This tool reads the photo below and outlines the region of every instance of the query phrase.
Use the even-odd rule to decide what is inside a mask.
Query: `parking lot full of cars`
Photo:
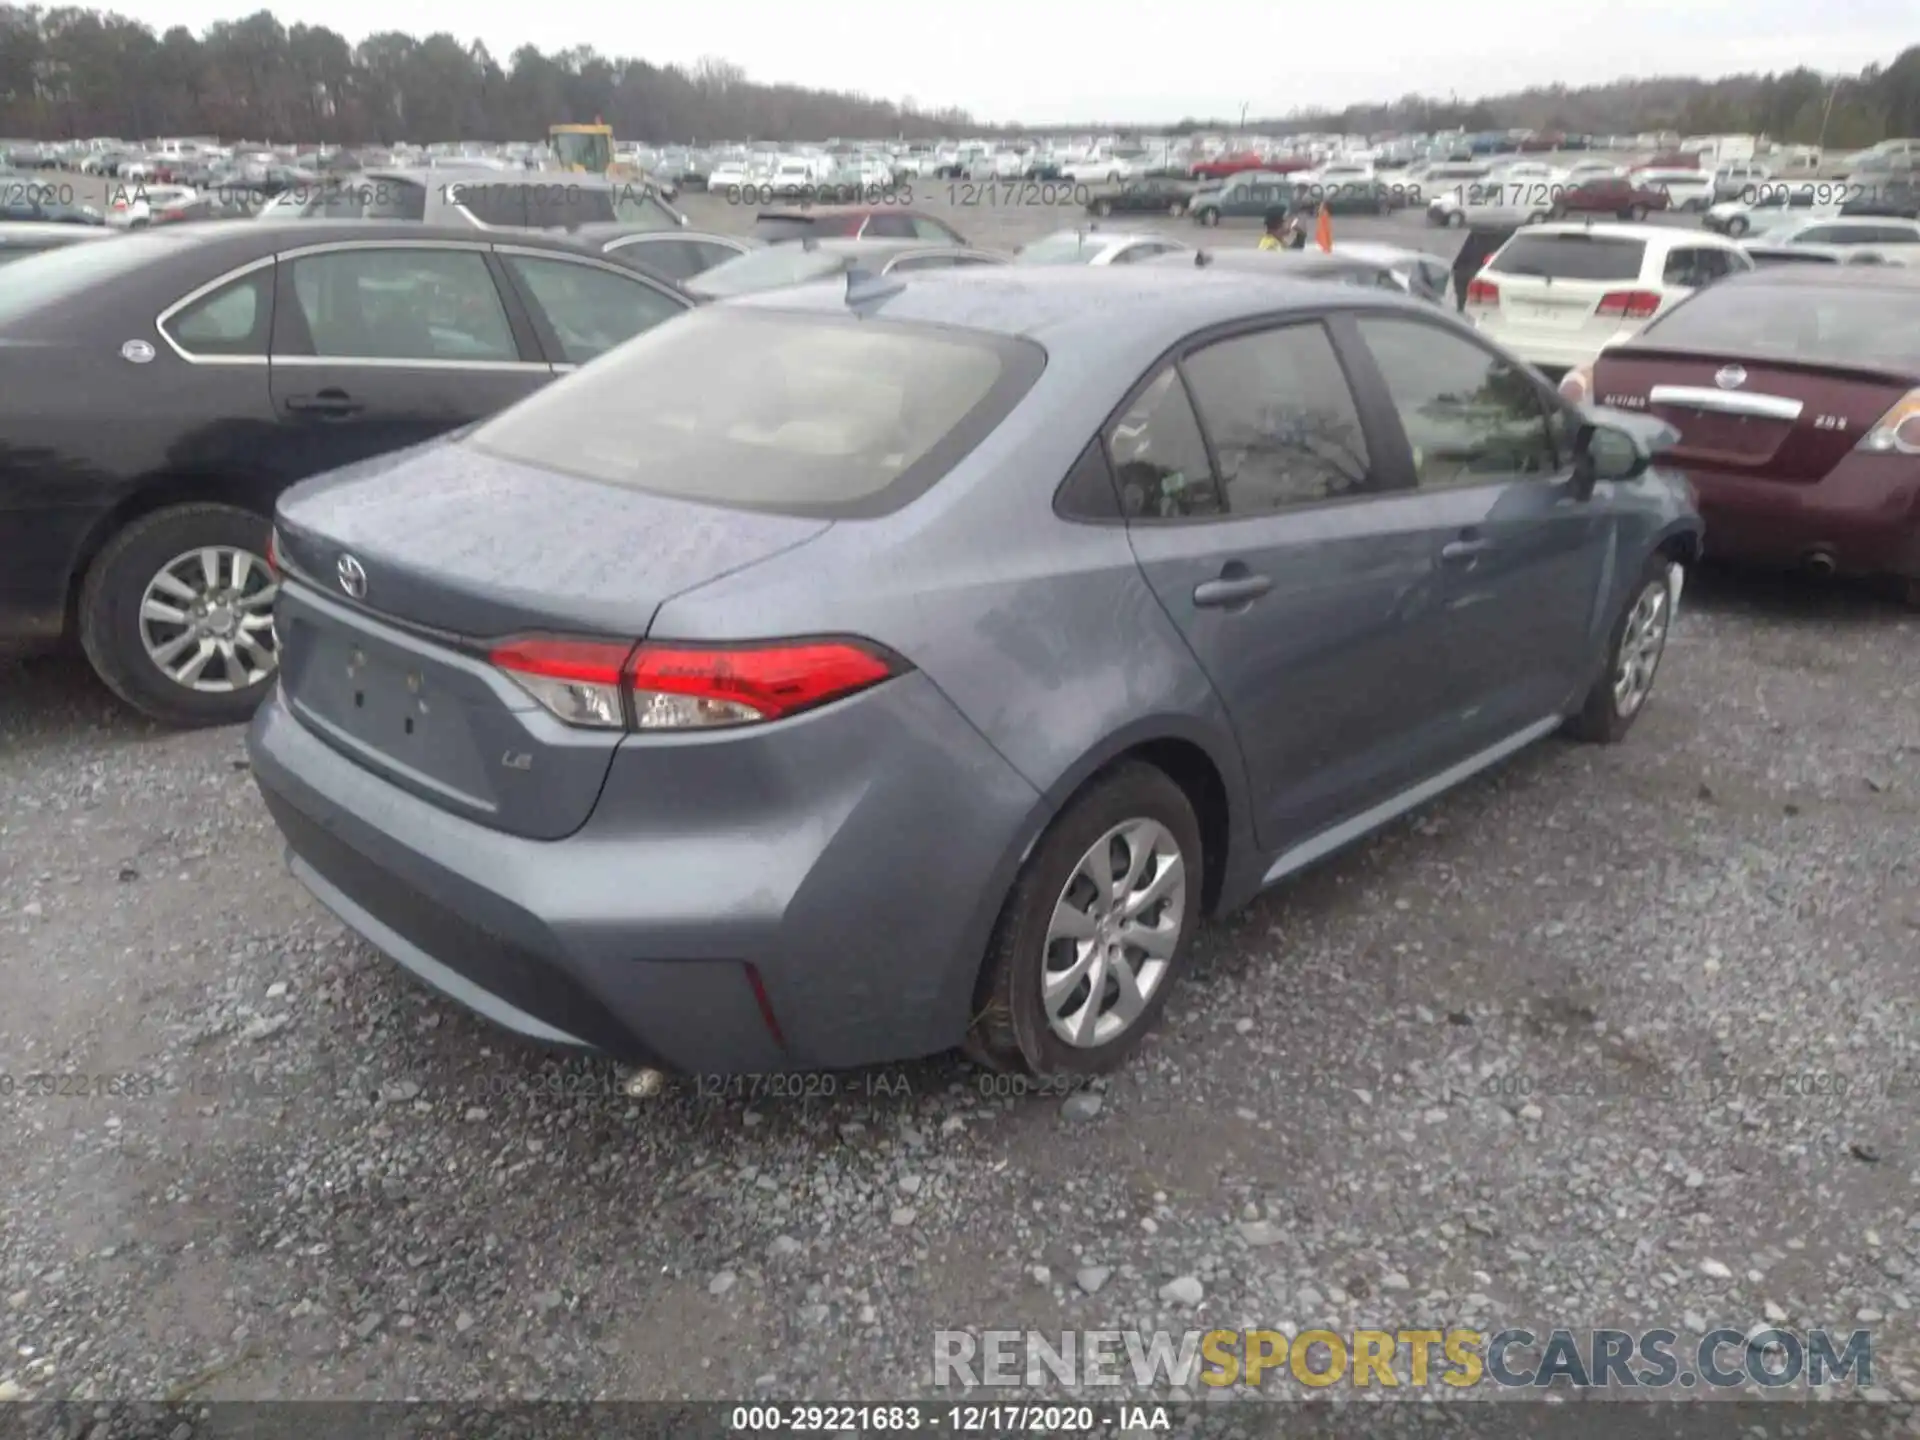
[[[1301,1045],[1346,1095],[1449,1087],[1448,1045],[1491,1044],[1502,1067],[1565,1052],[1696,1073],[1700,1047],[1758,1064],[1773,1042],[1721,1024],[1758,1006],[1817,1050],[1832,950],[1775,959],[1758,989],[1696,901],[1752,941],[1823,906],[1873,981],[1854,1033],[1878,1044],[1912,989],[1886,958],[1920,931],[1920,877],[1900,851],[1920,761],[1911,650],[1920,600],[1920,229],[1902,184],[1774,175],[1764,157],[1585,147],[1493,153],[1447,138],[1425,149],[952,148],[649,153],[636,181],[537,169],[538,152],[16,151],[0,245],[0,757],[24,803],[3,822],[5,976],[19,988],[31,944],[63,975],[0,1027],[35,1066],[160,1073],[197,1046],[442,1070],[600,1075],[608,1111],[540,1138],[580,1162],[676,1085],[725,1100],[775,1191],[821,1196],[818,1234],[799,1240],[713,1198],[739,1176],[680,1120],[592,1177],[717,1206],[710,1229],[686,1220],[688,1304],[807,1307],[792,1355],[898,1385],[914,1358],[855,1338],[926,1318],[868,1273],[776,1294],[787,1258],[867,1243],[953,1277],[1013,1264],[1027,1293],[1161,1295],[1167,1264],[1233,1294],[1232,1266],[1179,1248],[1204,1205],[1177,1174],[1241,1175],[1227,1230],[1296,1214],[1300,1304],[1330,1303],[1336,1229],[1393,1248],[1344,1160],[1273,1156],[1267,1076]],[[1165,1255],[1107,1263],[1090,1240],[974,1230],[969,1144],[1043,1209],[1066,1176],[1046,1137],[1011,1130],[1026,1096],[1072,1139],[1107,1106],[1155,1115],[1151,1176],[1088,1183]],[[3,1253],[19,1310],[39,1306],[78,1222],[51,1217],[67,1183],[137,1191],[121,1120],[60,1180],[44,1116],[23,1126],[24,1239]],[[1733,1199],[1735,1158],[1688,1151],[1714,1118],[1596,1121],[1613,1165]],[[347,1297],[248,1327],[342,1322],[363,1346],[424,1324],[464,1336],[499,1295],[452,1278],[450,1314]],[[1471,1176],[1461,1215],[1502,1216],[1501,1146],[1556,1145],[1523,1095],[1433,1171]],[[902,1073],[921,1096],[876,1119],[837,1087],[771,1122],[737,1077]],[[260,1174],[205,1182],[251,1216],[330,1160],[248,1127]],[[444,1113],[387,1080],[366,1115],[316,1097],[316,1148]],[[830,1136],[856,1154],[874,1125],[902,1137],[851,1199],[798,1155]],[[514,1147],[559,1112],[477,1101],[445,1109]],[[1147,1095],[1179,1074],[1244,1118],[1216,1134]],[[133,1330],[100,1364],[142,1382],[176,1364]],[[318,1385],[292,1341],[262,1369],[244,1388]],[[1535,1291],[1482,1255],[1435,1285]],[[1740,1145],[1807,1145],[1818,1118],[1741,1128]],[[331,1267],[308,1217],[262,1252]],[[1331,236],[1297,251],[1256,246],[1281,215]],[[614,1346],[583,1364],[601,1387],[640,1385]],[[1320,1201],[1283,1197],[1285,1168],[1340,1177]],[[1738,1154],[1810,1204],[1795,1160]],[[573,1276],[538,1313],[565,1326],[590,1286]],[[1666,1263],[1609,1238],[1613,1281]],[[1848,1271],[1833,1287],[1885,1307],[1886,1277]],[[177,1106],[206,1135],[258,1112]],[[1903,1246],[1881,1193],[1844,1201]],[[1647,966],[1672,964],[1673,1002],[1649,1002]],[[142,905],[174,928],[136,957]],[[688,1363],[651,1332],[648,1375]],[[1685,1220],[1674,1246],[1712,1243],[1708,1220]],[[1481,1243],[1449,1219],[1435,1251]],[[502,1200],[509,1242],[533,1223]]]

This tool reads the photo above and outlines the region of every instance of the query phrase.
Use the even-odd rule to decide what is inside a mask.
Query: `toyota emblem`
[[[350,554],[342,554],[336,566],[337,578],[342,589],[348,596],[357,600],[365,597],[367,586],[367,574],[362,564]]]
[[[1744,384],[1748,377],[1743,367],[1736,364],[1726,366],[1717,372],[1715,379],[1718,386],[1723,389],[1735,389]]]

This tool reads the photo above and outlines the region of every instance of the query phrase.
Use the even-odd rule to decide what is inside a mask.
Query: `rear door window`
[[[196,357],[237,356],[264,356],[267,352],[271,318],[273,266],[268,265],[239,278],[201,298],[172,315],[159,327],[179,348]]]
[[[1198,412],[1214,447],[1225,512],[1240,517],[1357,496],[1369,488],[1369,456],[1357,409],[1329,337],[1319,323],[1291,325],[1219,342],[1192,354],[1183,362]]]
[[[911,239],[917,237],[912,217],[896,213],[881,212],[873,215],[866,220],[864,228],[858,232],[862,238]]]
[[[292,291],[311,346],[304,353],[343,360],[515,362],[521,360],[501,296],[480,251],[405,246],[351,248],[291,259]]]
[[[1645,254],[1646,241],[1617,236],[1594,233],[1519,235],[1507,243],[1490,263],[1488,269],[1513,276],[1610,283],[1639,279]]]
[[[1199,422],[1180,372],[1169,365],[1152,380],[1123,415],[1108,429],[1107,446],[1124,513],[1129,519],[1170,520],[1213,517],[1225,513],[1225,505],[1216,482]]]
[[[586,262],[508,253],[501,257],[510,272],[520,281],[533,305],[545,321],[559,353],[549,355],[557,363],[584,364],[647,329],[683,312],[684,304],[639,278]]]

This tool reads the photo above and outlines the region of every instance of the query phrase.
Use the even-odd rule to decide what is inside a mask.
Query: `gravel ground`
[[[1350,1324],[1749,1325],[1766,1316],[1876,1330],[1880,1386],[1920,1383],[1911,1325],[1920,1232],[1910,1101],[1920,915],[1920,620],[1850,592],[1707,577],[1696,580],[1652,705],[1628,743],[1606,751],[1550,741],[1201,935],[1197,971],[1133,1067],[1086,1095],[1006,1096],[957,1059],[832,1077],[833,1096],[744,1098],[683,1089],[637,1105],[616,1095],[612,1069],[527,1049],[427,994],[332,922],[284,873],[235,730],[162,734],[119,710],[72,660],[0,670],[0,1073],[12,1077],[0,1263],[0,1392],[52,1397],[881,1397],[926,1391],[935,1329]],[[122,1077],[118,1096],[28,1094],[36,1073]],[[1787,1094],[1780,1074],[1840,1077],[1846,1096]],[[1197,1306],[1163,1299],[1183,1276]]]
[[[0,1397],[871,1398],[927,1393],[937,1329],[1458,1324],[1703,1329],[1769,1320],[1874,1330],[1878,1387],[1920,1400],[1920,1212],[1912,1119],[1920,990],[1920,619],[1849,590],[1707,575],[1695,579],[1652,705],[1628,743],[1606,751],[1549,741],[1201,935],[1196,972],[1132,1067],[1085,1095],[1008,1095],[957,1059],[837,1076],[809,1099],[679,1091],[629,1103],[611,1067],[533,1051],[440,1001],[344,932],[285,874],[236,730],[167,734],[129,716],[68,658],[0,666],[0,1098],[9,1115],[0,1233]],[[976,238],[1001,245],[1052,227],[1055,216],[981,214]]]

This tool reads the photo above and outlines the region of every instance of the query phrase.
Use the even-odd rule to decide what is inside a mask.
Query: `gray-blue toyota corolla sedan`
[[[1645,706],[1700,527],[1686,483],[1653,463],[1675,433],[1650,417],[1570,407],[1539,376],[1431,305],[1357,289],[1212,271],[988,270],[827,283],[708,308],[659,327],[463,434],[309,481],[281,499],[274,538],[282,678],[251,730],[253,767],[299,878],[348,925],[429,984],[520,1034],[674,1072],[844,1067],[964,1047],[985,1064],[1052,1075],[1110,1067],[1154,1024],[1201,922],[1556,729],[1618,741]]]

